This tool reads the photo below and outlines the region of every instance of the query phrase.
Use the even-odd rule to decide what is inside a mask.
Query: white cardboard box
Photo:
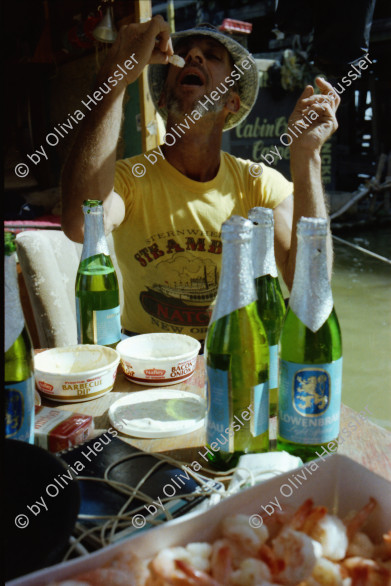
[[[159,527],[143,532],[119,543],[105,548],[87,556],[56,565],[8,582],[6,586],[43,586],[55,580],[64,580],[79,573],[90,570],[103,564],[113,557],[125,544],[131,544],[133,552],[143,557],[150,557],[164,547],[214,539],[218,534],[220,521],[227,516],[237,514],[265,514],[261,508],[278,499],[280,506],[298,507],[308,498],[312,498],[316,505],[326,505],[331,513],[336,513],[343,517],[350,511],[359,509],[366,504],[371,496],[377,500],[378,506],[371,516],[365,530],[372,539],[380,541],[382,534],[391,529],[391,483],[345,456],[335,454],[312,461],[305,466],[280,475],[230,497],[204,513],[193,512],[186,516],[166,523]]]

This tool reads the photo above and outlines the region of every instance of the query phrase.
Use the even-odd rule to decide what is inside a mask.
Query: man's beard
[[[184,98],[181,98],[175,95],[175,87],[171,92],[167,94],[167,104],[166,108],[171,117],[182,119],[188,113],[192,114],[195,111],[203,116],[209,113],[218,113],[222,111],[230,96],[230,92],[221,96],[217,102],[209,98],[210,102],[203,96],[199,98],[195,98],[192,105],[185,109],[184,102]],[[201,104],[205,104],[205,107]]]

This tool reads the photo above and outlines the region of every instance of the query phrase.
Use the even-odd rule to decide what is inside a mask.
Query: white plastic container
[[[120,359],[118,352],[111,348],[98,345],[81,345],[53,348],[38,354],[34,357],[35,377],[37,389],[47,398],[59,402],[80,402],[97,398],[111,391],[113,387]]]
[[[122,368],[127,379],[134,383],[149,386],[164,386],[174,384],[186,380],[194,373],[197,358],[201,345],[197,340],[187,335],[168,333],[151,333],[130,337],[120,342],[116,347],[120,355]]]
[[[212,540],[218,538],[220,522],[229,515],[244,514],[251,516],[260,514],[266,516],[261,507],[277,500],[284,507],[298,507],[308,498],[313,498],[315,505],[327,506],[330,513],[344,517],[348,512],[359,509],[367,503],[370,497],[374,497],[378,504],[365,527],[365,532],[375,541],[380,542],[383,533],[390,529],[391,509],[391,483],[345,456],[334,454],[308,463],[305,472],[303,467],[282,474],[228,498],[212,508],[202,513],[196,511],[151,530],[144,531],[118,544],[112,545],[82,558],[62,563],[7,583],[6,586],[42,586],[54,581],[64,580],[101,566],[117,555],[121,548],[131,546],[131,551],[142,558],[150,558],[163,548],[195,542]],[[295,478],[298,473],[302,479],[301,487]],[[290,483],[289,479],[294,480],[297,489]],[[306,471],[312,465],[312,474]],[[319,466],[316,470],[313,462]]]

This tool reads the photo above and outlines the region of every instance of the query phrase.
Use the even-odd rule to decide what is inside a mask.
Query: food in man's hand
[[[170,63],[178,67],[183,68],[185,64],[185,60],[181,57],[179,55],[175,55],[175,54],[168,58],[169,63]]]

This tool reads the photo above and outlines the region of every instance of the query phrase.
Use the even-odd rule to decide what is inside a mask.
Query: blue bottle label
[[[208,402],[206,435],[207,443],[210,445],[219,438],[221,439],[221,434],[227,435],[228,439],[224,438],[227,442],[223,450],[229,452],[233,451],[233,433],[226,434],[232,418],[229,382],[229,371],[225,371],[207,366],[207,398]],[[212,390],[213,388],[213,399],[212,396]]]
[[[269,346],[269,388],[274,389],[278,387],[278,344]]]
[[[104,310],[93,311],[94,329],[94,343],[101,345],[113,344],[120,341],[121,337],[120,310],[119,304],[118,306],[110,309]]]
[[[221,444],[222,439],[227,442],[224,447],[224,451],[234,451],[234,431],[239,428],[235,415],[240,417],[241,413],[234,413],[232,409],[231,392],[229,381],[229,371],[225,371],[207,366],[207,389],[208,405],[206,437],[209,445],[216,441]],[[250,425],[250,432],[253,437],[260,435],[268,430],[269,416],[269,400],[268,383],[266,382],[257,385],[251,389],[251,404],[248,410],[251,414]]]
[[[251,431],[253,436],[255,437],[262,434],[268,430],[269,424],[269,386],[268,382],[257,384],[253,389],[252,398],[254,417],[252,420]]]
[[[34,396],[35,386],[34,377],[32,376],[24,381],[5,385],[6,404],[5,421],[5,433],[7,438],[21,440],[34,444],[34,425],[35,415]]]
[[[77,295],[75,299],[76,303],[76,315],[77,335],[77,340],[78,344],[82,344],[81,335],[81,325],[80,306],[80,301]]]
[[[342,380],[342,357],[331,363],[313,365],[292,363],[284,360],[280,360],[280,378],[278,416],[279,435],[284,439],[291,442],[310,445],[328,442],[338,437],[339,429]]]
[[[120,307],[119,305],[113,308],[104,310],[93,310],[92,315],[92,328],[93,344],[104,345],[114,344],[120,341],[121,337]],[[80,299],[76,297],[76,310],[77,332],[77,339],[79,344],[86,343],[82,340],[81,329]]]

